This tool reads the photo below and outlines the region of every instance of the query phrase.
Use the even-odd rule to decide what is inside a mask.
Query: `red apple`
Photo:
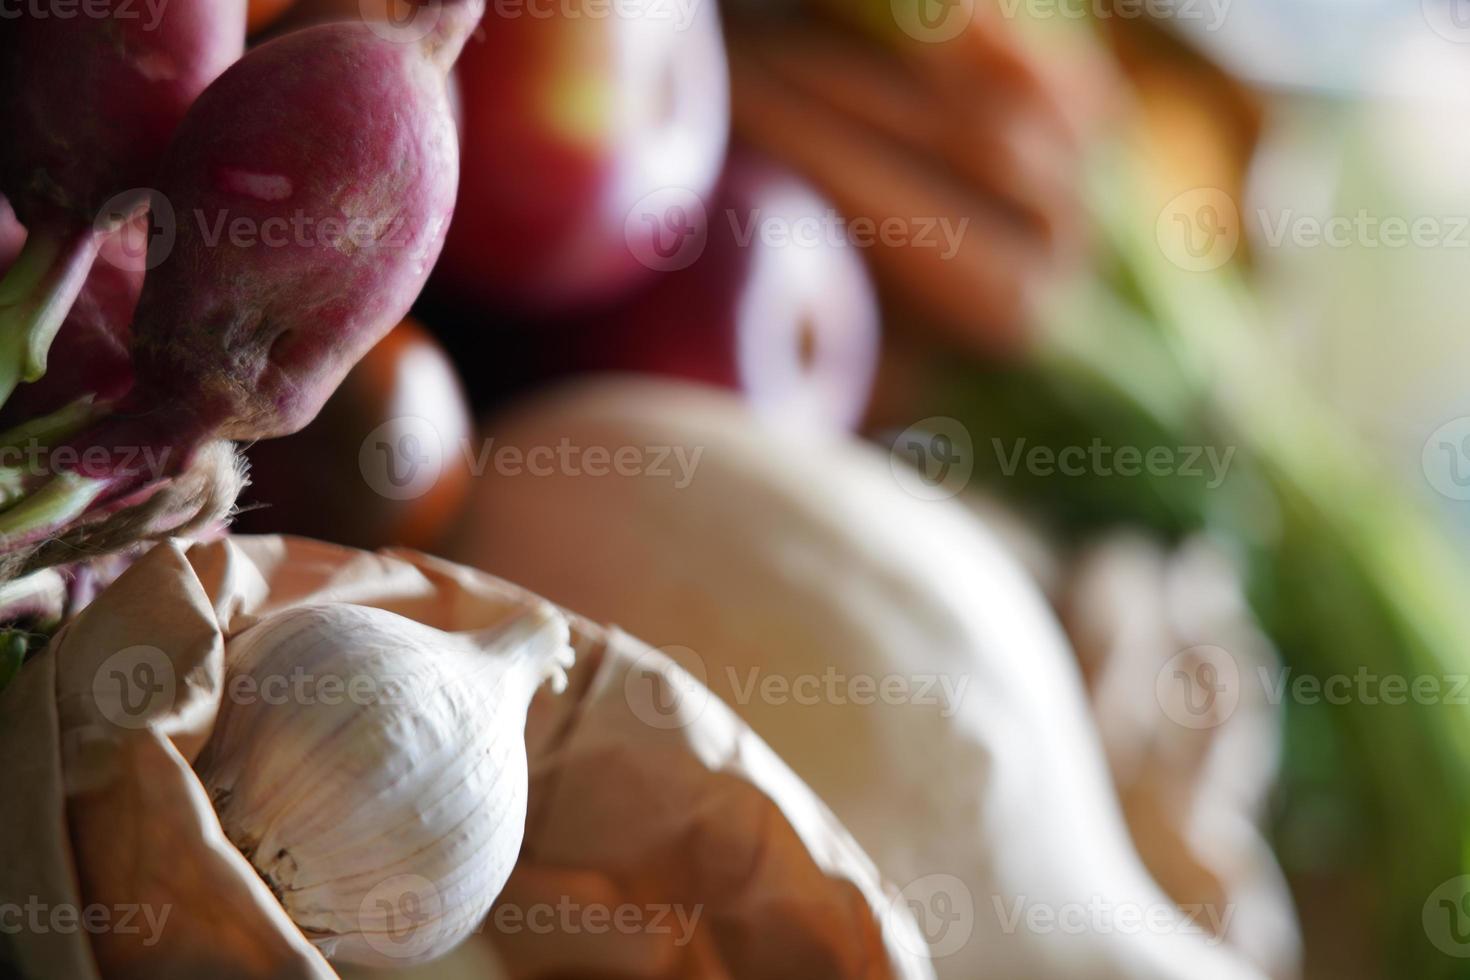
[[[560,337],[567,363],[580,370],[620,370],[671,375],[736,389],[760,410],[787,422],[829,428],[852,428],[859,423],[871,391],[879,347],[879,306],[861,253],[834,207],[801,177],[766,159],[741,150],[733,155],[718,198],[707,212],[707,237],[693,235],[682,250],[671,251],[688,267],[670,273],[618,313],[574,325]]]
[[[269,37],[326,22],[354,20],[395,24],[411,30],[416,22],[428,28],[437,14],[437,7],[422,0],[249,0],[252,36],[259,30]]]
[[[652,277],[658,234],[715,185],[723,163],[729,129],[728,74],[717,10],[713,0],[674,3],[610,4],[594,0],[500,0],[491,4],[478,35],[467,46],[457,66],[463,109],[461,178],[457,208],[435,281],[448,296],[482,309],[508,309],[535,314],[561,313],[613,303]]]
[[[235,528],[248,533],[284,533],[299,534],[367,549],[396,545],[422,548],[433,544],[456,514],[469,488],[471,454],[466,451],[473,430],[471,418],[455,370],[440,347],[415,321],[405,320],[355,366],[312,423],[293,436],[259,442],[250,447],[251,478]]]

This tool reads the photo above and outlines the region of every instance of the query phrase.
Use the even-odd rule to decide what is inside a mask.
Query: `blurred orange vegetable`
[[[473,426],[460,384],[445,353],[419,324],[405,319],[356,366],[310,425],[290,437],[256,443],[249,451],[252,484],[243,501],[245,510],[236,521],[236,530],[255,533],[294,533],[364,548],[398,545],[425,547],[432,543],[455,514],[467,491],[470,472],[464,447]]]
[[[249,0],[247,19],[247,32],[253,34],[267,27],[279,18],[292,4],[294,0]]]
[[[833,197],[848,218],[913,230],[871,249],[871,264],[891,303],[916,317],[948,343],[990,356],[1023,347],[1040,296],[1084,249],[1086,233],[1080,220],[1080,170],[1094,103],[1107,101],[1095,92],[1079,106],[1050,65],[1043,65],[1006,24],[978,16],[968,32],[945,45],[898,39],[882,44],[822,27],[749,25],[733,32],[731,62],[736,133],[802,171]],[[922,231],[948,221],[954,247],[937,248]],[[1086,78],[1092,71],[1080,59],[1073,72]],[[1109,88],[1104,77],[1091,90]]]

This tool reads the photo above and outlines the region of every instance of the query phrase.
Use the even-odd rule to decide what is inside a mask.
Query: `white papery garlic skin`
[[[523,838],[528,790],[524,729],[529,702],[544,679],[563,682],[572,657],[567,620],[549,604],[540,603],[492,628],[472,633],[447,633],[383,610],[344,604],[313,605],[280,613],[244,631],[228,643],[225,700],[197,768],[227,833],[276,893],[289,915],[329,958],[380,967],[423,962],[446,952],[478,926],[510,874]]]

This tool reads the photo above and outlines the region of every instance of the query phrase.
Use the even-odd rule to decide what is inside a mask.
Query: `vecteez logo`
[[[115,266],[150,271],[160,266],[172,252],[176,243],[178,230],[177,215],[169,199],[156,188],[143,187],[129,189],[113,196],[98,210],[93,222],[94,232],[110,238],[113,247],[101,249],[99,259]]]
[[[1421,11],[1424,21],[1435,34],[1447,41],[1457,44],[1470,44],[1470,0],[1421,0]]]
[[[629,251],[638,262],[653,271],[672,272],[688,268],[702,256],[708,244],[709,233],[707,208],[699,194],[687,188],[661,188],[641,198],[627,214],[624,225],[624,238]]]
[[[1437,493],[1453,501],[1470,501],[1470,416],[1462,416],[1450,420],[1439,427],[1427,438],[1422,450],[1421,463],[1426,480]]]
[[[849,247],[868,250],[877,247],[936,250],[943,261],[951,261],[959,254],[972,220],[969,216],[958,218],[940,215],[906,217],[890,216],[880,219],[859,215],[844,215],[831,208],[816,213],[788,215],[755,208],[746,213],[728,208],[723,214],[734,241],[740,248],[747,248],[757,241],[769,248],[803,248],[812,249]]]
[[[1163,713],[1174,723],[1189,729],[1210,729],[1222,725],[1232,717],[1241,701],[1242,682],[1239,664],[1229,652],[1217,646],[1201,645],[1184,650],[1170,658],[1157,673],[1155,680],[1155,697]]]
[[[387,499],[401,501],[418,499],[433,490],[445,469],[446,449],[436,426],[427,419],[416,416],[401,416],[387,421],[373,429],[363,441],[359,451],[359,467],[364,479],[372,490]]]
[[[376,218],[331,214],[317,216],[300,209],[261,217],[220,209],[195,209],[184,212],[185,232],[207,249],[328,249],[333,251],[413,248],[420,241],[407,218],[400,214]],[[135,271],[150,271],[162,265],[174,251],[180,231],[180,216],[169,199],[155,188],[134,188],[113,196],[99,209],[93,220],[93,230],[107,240],[99,253],[99,260]],[[271,176],[235,172],[238,180],[268,180]]]
[[[686,31],[696,20],[699,9],[706,0],[489,0],[487,17],[502,19],[522,18],[565,21],[619,19],[671,23],[675,31]]]
[[[1289,208],[1276,209],[1256,208],[1244,214],[1233,198],[1219,188],[1203,187],[1180,192],[1163,207],[1156,219],[1156,240],[1165,257],[1179,268],[1194,272],[1208,272],[1224,266],[1235,256],[1248,228],[1251,242],[1259,249],[1470,250],[1470,214],[1378,213],[1362,207],[1347,213],[1315,213]]]
[[[1166,204],[1157,218],[1155,231],[1158,244],[1166,257],[1179,268],[1195,272],[1208,272],[1222,267],[1233,258],[1240,244],[1241,226],[1239,211],[1233,198],[1223,190],[1216,188],[1195,188],[1179,194]]]
[[[142,29],[146,31],[156,30],[168,5],[174,0],[0,0],[0,20],[11,20],[27,17],[36,20],[72,20],[80,18],[99,20],[142,21]]]
[[[904,33],[915,40],[928,43],[942,43],[959,37],[974,20],[976,12],[976,0],[891,0],[891,10],[895,22]]]
[[[97,713],[119,728],[134,730],[146,728],[153,720],[173,707],[177,692],[177,681],[172,661],[161,649],[149,645],[135,645],[120,650],[103,661],[93,675],[92,694]]]
[[[1425,901],[1421,913],[1421,922],[1426,935],[1435,948],[1446,955],[1456,958],[1470,958],[1470,875],[1462,875],[1445,881],[1436,888]]]
[[[379,37],[392,42],[406,44],[416,43],[429,36],[437,26],[442,15],[443,0],[359,0],[359,14],[362,21]]]
[[[1001,14],[1008,18],[1024,17],[1031,20],[1064,20],[1102,22],[1110,20],[1146,20],[1154,23],[1191,22],[1206,31],[1217,31],[1224,26],[1232,0],[1000,0]]]
[[[935,501],[949,499],[959,494],[968,486],[973,475],[975,457],[973,441],[967,428],[955,419],[947,417],[930,417],[908,427],[894,437],[890,444],[890,467],[895,479],[904,490],[920,500]]]
[[[565,894],[555,900],[521,905],[508,901],[497,902],[494,910],[482,923],[480,931],[491,931],[503,935],[525,934],[563,937],[581,935],[663,936],[676,948],[683,948],[693,942],[705,906],[697,904],[692,906],[675,903],[582,903]]]
[[[712,698],[707,682],[707,672],[703,659],[693,650],[680,646],[665,646],[645,651],[630,666],[624,678],[624,697],[631,713],[649,727],[663,731],[683,729],[697,721]]]
[[[442,920],[446,910],[440,892],[429,879],[417,874],[402,874],[387,878],[368,890],[359,906],[359,929],[370,948],[390,960],[415,960],[438,946],[444,929]]]
[[[31,894],[23,901],[0,901],[0,934],[5,936],[58,934],[63,935],[109,935],[137,937],[136,943],[145,949],[158,945],[174,907],[171,903],[158,905],[129,903],[115,904],[91,903],[85,905],[46,902],[41,896]]]
[[[1235,905],[1157,902],[1153,903],[1121,902],[1102,896],[1066,902],[1036,901],[1024,895],[1008,896],[992,895],[991,902],[1003,933],[1011,935],[1021,932],[1041,936],[1053,935],[1092,936],[1119,935],[1185,935],[1197,937],[1207,945],[1218,946],[1224,941],[1237,910]]]
[[[974,894],[964,881],[951,874],[936,873],[923,876],[907,883],[891,900],[885,912],[885,929],[912,955],[930,959],[942,959],[953,955],[963,949],[972,938],[976,924],[976,912]],[[908,916],[917,927],[917,933],[905,926]]]

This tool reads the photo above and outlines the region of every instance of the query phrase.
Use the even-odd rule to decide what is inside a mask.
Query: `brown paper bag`
[[[33,925],[6,937],[0,952],[26,977],[332,977],[334,971],[285,915],[263,881],[224,836],[190,763],[207,737],[222,694],[226,641],[252,624],[301,604],[341,602],[377,607],[450,631],[484,628],[536,600],[530,593],[481,573],[414,553],[369,554],[304,540],[267,537],[157,546],[66,627],[0,698],[0,753],[17,791],[0,802],[9,835],[0,869],[0,900],[32,907]],[[494,911],[462,951],[412,976],[476,976],[543,977],[929,977],[924,943],[907,909],[830,812],[752,732],[668,659],[625,634],[573,616],[577,662],[564,695],[538,694],[527,723],[531,792],[525,841],[517,868]]]

